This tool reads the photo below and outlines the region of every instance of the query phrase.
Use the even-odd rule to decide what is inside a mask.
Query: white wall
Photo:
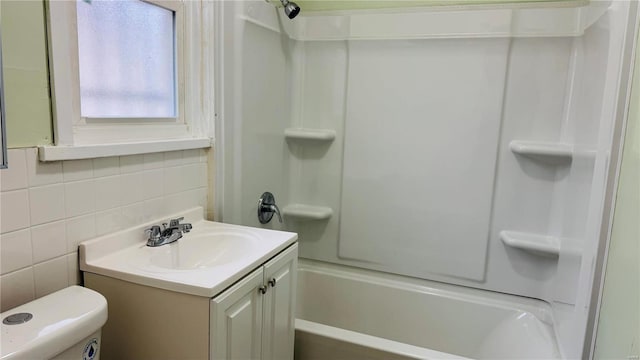
[[[129,227],[196,206],[207,208],[207,153],[203,150],[191,150],[105,158],[45,163],[37,161],[37,148],[8,150],[9,169],[0,171],[0,271],[0,310],[3,311],[81,281],[78,269],[77,245],[81,241]]]

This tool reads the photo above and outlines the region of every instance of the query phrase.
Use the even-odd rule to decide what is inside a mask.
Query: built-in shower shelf
[[[515,140],[510,142],[510,148],[513,153],[533,158],[545,162],[553,164],[559,164],[571,162],[573,155],[573,147],[568,144],[560,143],[540,142]]]
[[[314,141],[325,142],[329,142],[334,140],[336,136],[336,131],[329,129],[322,129],[300,128],[287,128],[284,132],[286,139],[291,140]]]
[[[325,220],[330,218],[333,214],[333,210],[328,207],[316,206],[301,204],[291,204],[284,207],[282,211],[285,216],[305,220]]]
[[[509,247],[515,248],[529,252],[536,255],[550,257],[558,257],[560,250],[560,239],[556,237],[544,235],[511,231],[501,231],[499,236],[502,242]]]

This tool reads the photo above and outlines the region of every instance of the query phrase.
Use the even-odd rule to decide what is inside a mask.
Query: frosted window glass
[[[174,27],[174,12],[161,7],[136,0],[94,0],[90,2],[77,1],[77,10],[81,111],[82,117],[176,117],[175,84]]]

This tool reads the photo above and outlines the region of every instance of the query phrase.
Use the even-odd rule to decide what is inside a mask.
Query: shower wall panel
[[[217,215],[217,219],[227,222],[262,227],[257,218],[257,201],[263,192],[269,191],[274,194],[279,204],[287,203],[288,196],[289,151],[283,137],[284,129],[290,126],[291,108],[287,101],[291,95],[289,74],[291,66],[290,47],[292,40],[278,29],[278,15],[268,3],[252,2],[228,2],[222,9],[226,12],[220,18],[226,30],[223,39],[227,51],[222,52],[222,60],[225,64],[224,73],[220,74],[224,101],[217,104],[218,117],[222,112],[225,116],[224,125],[217,129],[220,143],[224,146],[224,158],[215,160],[224,164],[224,169],[218,179],[224,187],[224,194],[220,197],[223,216]],[[260,25],[247,21],[238,21],[237,15],[246,11],[261,16]],[[281,224],[275,220],[263,227],[281,229]]]
[[[511,152],[510,145],[512,141],[528,141],[554,144],[567,142],[563,137],[567,119],[567,87],[571,69],[572,47],[573,38],[523,38],[513,40],[510,53],[505,94],[502,133],[495,191],[489,261],[487,268],[487,276],[492,288],[498,291],[531,294],[544,299],[550,299],[557,269],[557,257],[543,256],[505,245],[500,238],[501,231],[513,231],[532,234],[560,235],[550,228],[550,221],[566,221],[553,212],[554,196],[559,196],[565,190],[557,188],[558,182],[562,182],[571,166],[571,161],[554,164]]]
[[[291,164],[289,196],[294,203],[309,204],[331,208],[334,216],[323,221],[306,221],[290,217],[285,218],[287,229],[299,233],[300,237],[304,237],[304,247],[300,248],[300,256],[326,261],[336,262],[339,227],[342,178],[342,169],[347,69],[349,55],[347,41],[321,41],[317,42],[296,42],[294,57],[301,66],[298,72],[292,72],[294,94],[300,101],[293,104],[296,108],[291,125],[298,128],[327,129],[335,131],[336,137],[333,141],[316,143],[289,141],[288,145],[291,153],[290,164]]]
[[[289,197],[292,202],[332,208],[333,215],[325,220],[285,217],[286,229],[299,233],[301,257],[551,300],[558,258],[541,256],[508,246],[499,238],[502,230],[558,235],[549,225],[557,214],[553,199],[566,191],[557,185],[566,175],[568,164],[552,165],[515,154],[509,148],[513,140],[557,142],[565,141],[567,101],[565,94],[570,71],[573,39],[569,38],[495,39],[453,39],[358,41],[322,41],[296,42],[294,60],[301,63],[292,86],[300,102],[294,105],[292,127],[335,130],[336,138],[331,142],[288,141],[290,160]],[[485,177],[460,176],[468,167]],[[484,50],[494,58],[484,63],[478,60]],[[493,147],[492,151],[475,151],[477,146]],[[463,203],[465,190],[472,194]],[[450,177],[450,168],[460,172]],[[377,192],[370,187],[377,180]],[[474,218],[473,210],[481,214]],[[477,171],[478,164],[486,165]]]
[[[466,40],[461,39],[405,41],[351,42],[349,52],[348,82],[339,256],[375,264],[385,271],[426,278],[433,273],[475,280],[484,280],[498,144],[509,39]]]
[[[226,29],[224,39],[234,51],[224,51],[224,125],[223,220],[229,222],[298,232],[301,257],[550,300],[552,299],[558,260],[505,245],[499,234],[504,231],[557,236],[564,235],[552,225],[568,215],[560,200],[567,190],[560,186],[571,163],[554,166],[512,153],[511,141],[571,142],[567,137],[567,78],[571,72],[572,38],[407,38],[356,40],[292,40],[289,26],[297,24],[281,17],[268,3],[253,1],[228,3],[229,14],[220,19]],[[257,197],[264,191],[272,191],[284,214],[284,223],[258,224],[256,213]],[[290,130],[330,132],[336,137],[321,141],[291,137]],[[343,28],[349,24],[349,16],[331,18],[322,26]],[[330,215],[320,218],[290,211],[298,205]],[[402,22],[405,15],[398,13],[395,21]]]
[[[260,226],[257,217],[257,200],[264,191],[271,191],[279,202],[286,201],[286,174],[289,170],[287,161],[288,151],[282,138],[283,130],[289,125],[290,107],[285,105],[289,93],[287,47],[289,40],[278,33],[266,30],[248,22],[244,28],[243,53],[256,55],[243,57],[242,78],[242,95],[238,100],[252,106],[242,106],[241,156],[243,191],[240,195],[243,203],[250,205],[242,208],[242,223],[254,226]],[[278,227],[280,225],[274,221],[269,225]],[[270,71],[263,71],[266,66]]]

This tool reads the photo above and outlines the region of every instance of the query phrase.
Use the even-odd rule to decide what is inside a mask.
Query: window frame
[[[206,84],[213,84],[212,44],[209,38],[213,24],[213,12],[200,1],[164,0],[140,0],[174,12],[175,44],[176,118],[82,118],[80,110],[80,93],[76,1],[62,1],[48,0],[47,13],[52,109],[55,142],[53,146],[40,146],[40,160],[45,161],[92,157],[91,152],[85,153],[87,149],[102,148],[95,155],[104,156],[142,153],[143,146],[126,146],[153,143],[148,149],[158,151],[210,147],[213,131],[213,87]],[[77,151],[69,151],[68,147],[77,147]],[[60,147],[68,148],[62,152]]]

